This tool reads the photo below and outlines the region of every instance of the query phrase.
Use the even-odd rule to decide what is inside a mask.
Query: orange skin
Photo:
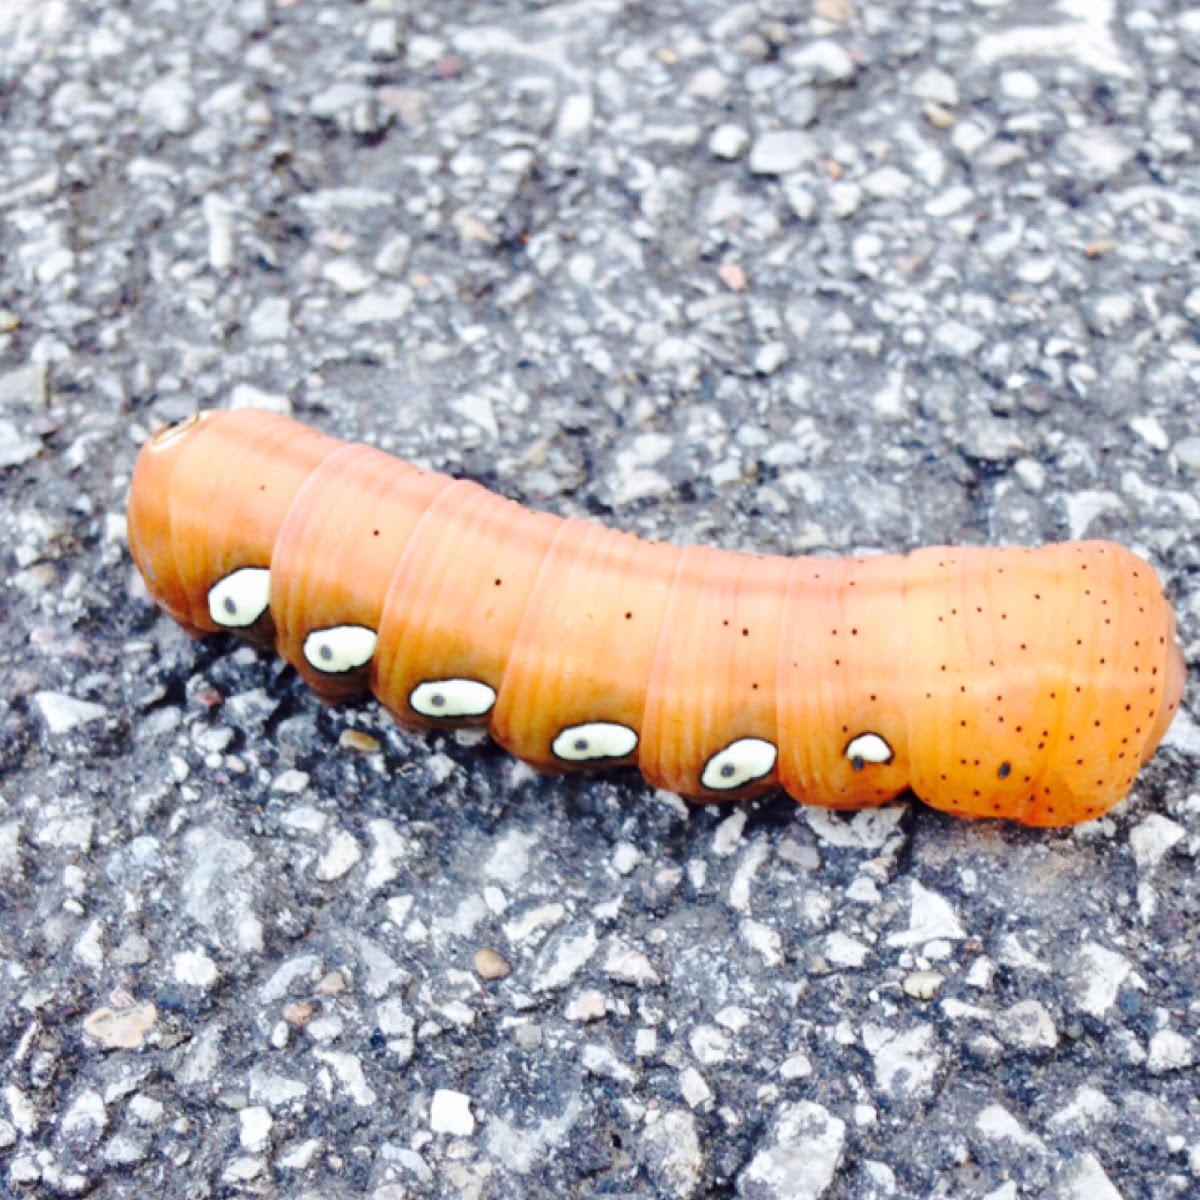
[[[866,559],[776,558],[651,543],[589,523],[530,512],[475,485],[418,470],[370,448],[342,443],[277,415],[247,410],[204,414],[157,433],[138,456],[128,507],[129,547],[154,599],[193,634],[218,632],[209,590],[242,567],[270,568],[269,610],[235,633],[277,649],[327,701],[371,690],[406,727],[486,723],[497,742],[541,770],[633,763],[653,784],[699,800],[738,799],[780,786],[804,802],[846,809],[880,805],[908,788],[932,806],[968,817],[1006,817],[1037,826],[1062,826],[1097,817],[1118,803],[1156,748],[1179,705],[1185,673],[1173,615],[1152,569],[1126,548],[1099,541],[1036,548],[934,548]],[[446,719],[414,707],[419,685],[462,680],[489,697],[487,710]],[[365,660],[331,672],[306,658],[306,637],[343,626],[368,639]],[[595,760],[597,721],[626,739],[598,761],[564,761],[590,738]]]

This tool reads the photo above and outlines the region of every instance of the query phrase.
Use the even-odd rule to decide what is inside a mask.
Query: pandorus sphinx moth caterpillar
[[[633,763],[656,786],[702,800],[742,798],[779,786],[802,801],[844,809],[880,805],[907,789],[937,808],[969,817],[1005,817],[1040,826],[1061,826],[1097,817],[1119,802],[1160,741],[1179,705],[1185,673],[1173,613],[1150,566],[1119,545],[1096,541],[1028,548],[925,548],[905,555],[858,558],[772,557],[648,542],[589,522],[529,511],[474,484],[417,469],[365,445],[347,444],[275,414],[245,410],[195,415],[154,435],[139,454],[127,509],[130,550],[155,601],[194,635],[226,630],[278,651],[327,702],[369,691],[407,728],[486,724],[495,741],[538,768],[555,770]]]

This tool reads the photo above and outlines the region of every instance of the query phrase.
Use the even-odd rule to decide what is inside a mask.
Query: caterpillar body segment
[[[198,634],[225,628],[210,612],[209,593],[213,585],[243,568],[268,569],[283,520],[303,483],[318,464],[342,445],[335,439],[267,412],[244,410],[233,421],[213,421],[208,414],[197,414],[159,431],[139,458],[127,508],[130,550],[158,604],[190,632]],[[275,634],[269,612],[250,626],[237,626],[241,635],[263,646],[273,646]],[[252,479],[253,495],[246,493]],[[270,472],[260,469],[268,461]]]
[[[1119,801],[1160,741],[1180,701],[1184,670],[1171,609],[1150,566],[1128,550],[1105,542],[1066,543],[1037,549],[932,547],[906,555],[848,559],[757,557],[722,550],[651,543],[595,524],[530,512],[475,485],[416,469],[372,448],[340,442],[277,415],[243,410],[200,415],[156,434],[138,457],[128,508],[130,549],[154,599],[193,634],[225,630],[277,648],[325,700],[338,700],[368,689],[407,727],[483,724],[509,751],[542,769],[566,770],[635,763],[653,784],[702,800],[740,798],[781,786],[798,799],[843,809],[881,804],[909,788],[933,806],[970,817],[1007,817],[1035,825],[1062,826],[1101,815]]]

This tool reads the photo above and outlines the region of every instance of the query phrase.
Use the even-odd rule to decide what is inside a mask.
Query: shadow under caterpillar
[[[541,770],[634,764],[653,785],[701,800],[742,798],[778,787],[805,802],[846,809],[882,804],[907,789],[936,808],[971,817],[1004,817],[1039,826],[1062,826],[1100,816],[1119,801],[1160,742],[1180,702],[1185,672],[1173,614],[1152,568],[1126,548],[1099,540],[1028,548],[925,548],[905,555],[860,558],[772,557],[648,542],[586,521],[531,512],[472,483],[422,471],[369,446],[344,443],[276,414],[244,410],[198,414],[155,434],[138,456],[128,506],[129,547],[155,601],[194,635],[225,630],[277,650],[327,702],[369,691],[407,728],[485,724],[498,743]]]

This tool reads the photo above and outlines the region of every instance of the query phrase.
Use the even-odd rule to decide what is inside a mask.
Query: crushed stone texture
[[[0,2],[0,553],[0,1194],[18,1196],[205,1197],[530,1198],[1157,1200],[1199,1193],[1200,728],[1195,694],[1126,802],[1099,823],[1062,833],[958,822],[908,801],[858,816],[806,810],[778,797],[734,807],[690,808],[629,774],[543,778],[470,736],[404,735],[370,702],[326,710],[271,658],[221,639],[198,645],[151,607],[127,557],[124,503],[135,452],[157,425],[209,406],[267,406],[563,515],[591,515],[643,536],[787,554],[1110,537],[1146,553],[1166,580],[1193,672],[1200,666],[1200,9],[1178,0],[943,3],[517,0],[136,0]]]

